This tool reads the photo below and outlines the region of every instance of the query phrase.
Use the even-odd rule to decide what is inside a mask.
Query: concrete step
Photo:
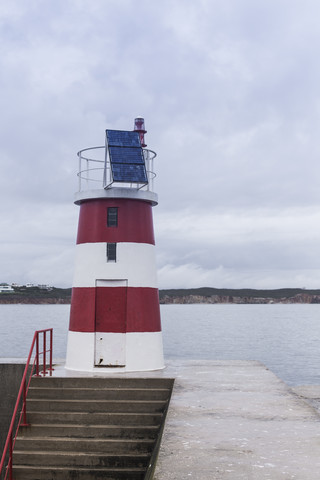
[[[92,413],[101,412],[119,413],[123,412],[130,413],[159,413],[163,412],[166,405],[166,401],[149,400],[151,401],[135,400],[99,400],[97,401],[93,399],[89,400],[62,400],[56,399],[52,400],[44,399],[34,399],[32,398],[27,400],[27,407],[29,411],[46,412],[88,412]]]
[[[75,451],[71,452],[58,451],[50,453],[46,451],[33,450],[21,451],[15,448],[13,456],[13,466],[21,465],[43,467],[67,467],[71,468],[75,467],[98,468],[139,468],[145,468],[147,467],[150,456],[149,454],[115,454],[84,452],[79,452]]]
[[[44,399],[70,399],[81,400],[85,399],[106,400],[166,400],[168,397],[168,389],[153,388],[148,389],[142,388],[92,388],[62,387],[53,387],[30,387],[28,393],[28,399],[35,399],[39,398]]]
[[[71,480],[143,480],[145,475],[145,468],[98,468],[93,469],[91,468],[81,468],[73,469],[66,467],[48,467],[44,466],[40,467],[24,466],[20,465],[13,468],[14,480]]]
[[[49,436],[50,437],[61,437],[86,438],[119,438],[154,439],[158,432],[160,427],[156,425],[146,426],[125,425],[121,426],[117,425],[102,425],[60,424],[34,424],[33,422],[32,427],[20,427],[19,436],[24,438]]]
[[[130,412],[132,413],[118,412],[109,413],[101,412],[96,413],[78,412],[69,411],[67,412],[60,411],[59,413],[55,412],[44,412],[30,411],[30,406],[28,402],[27,421],[31,424],[67,424],[98,425],[116,425],[121,426],[125,425],[136,426],[156,426],[160,425],[162,418],[162,413],[150,413]]]
[[[154,388],[166,388],[171,390],[173,385],[174,379],[166,378],[126,378],[86,377],[32,377],[30,386],[34,387],[38,386],[39,387],[48,386],[58,388],[62,388],[66,387],[71,388],[117,388],[143,388],[147,389]]]
[[[120,454],[125,453],[129,454],[136,453],[142,454],[151,452],[154,444],[154,440],[136,439],[109,439],[83,438],[57,437],[52,438],[48,437],[28,437],[18,436],[15,443],[15,447],[18,451],[31,450],[35,451],[39,450],[52,453],[63,450],[65,452],[74,452],[83,453]]]
[[[31,426],[21,428],[14,447],[13,460],[15,480],[92,480],[96,479],[113,480],[143,480],[157,441],[173,384],[173,379],[96,378],[61,378],[57,377],[39,378],[33,377],[27,400],[27,420]]]

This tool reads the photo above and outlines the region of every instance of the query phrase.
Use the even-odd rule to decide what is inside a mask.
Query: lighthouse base
[[[162,332],[116,333],[82,332],[77,332],[69,331],[68,336],[68,343],[66,363],[66,369],[71,370],[85,372],[104,372],[113,373],[156,370],[164,368],[162,336]]]

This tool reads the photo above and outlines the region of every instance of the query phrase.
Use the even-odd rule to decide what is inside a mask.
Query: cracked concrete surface
[[[320,416],[314,406],[308,403],[310,397],[320,398],[320,387],[291,389],[264,366],[257,362],[241,361],[187,361],[170,361],[163,375],[176,378],[154,480],[183,480],[187,479],[200,480],[233,480],[237,479],[254,480],[267,479],[278,480],[318,480],[320,476]]]

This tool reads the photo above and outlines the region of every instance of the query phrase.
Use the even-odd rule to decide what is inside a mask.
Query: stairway
[[[13,455],[13,473],[15,480],[90,480],[97,479],[112,480],[121,479],[132,480],[143,480],[159,436],[173,386],[173,379],[155,378],[72,378],[52,377],[38,378],[33,376],[27,397],[28,427],[21,427],[15,445]]]

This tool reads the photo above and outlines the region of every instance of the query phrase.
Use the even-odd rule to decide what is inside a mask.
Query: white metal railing
[[[119,186],[129,188],[145,190],[153,192],[154,184],[154,180],[156,176],[154,172],[154,160],[157,154],[153,151],[148,149],[143,149],[148,182],[147,184],[137,183],[133,183],[113,182],[110,164],[106,146],[99,146],[95,147],[91,147],[81,150],[77,153],[79,160],[79,169],[77,174],[79,182],[78,185],[78,192],[89,190],[105,188],[103,189]]]

